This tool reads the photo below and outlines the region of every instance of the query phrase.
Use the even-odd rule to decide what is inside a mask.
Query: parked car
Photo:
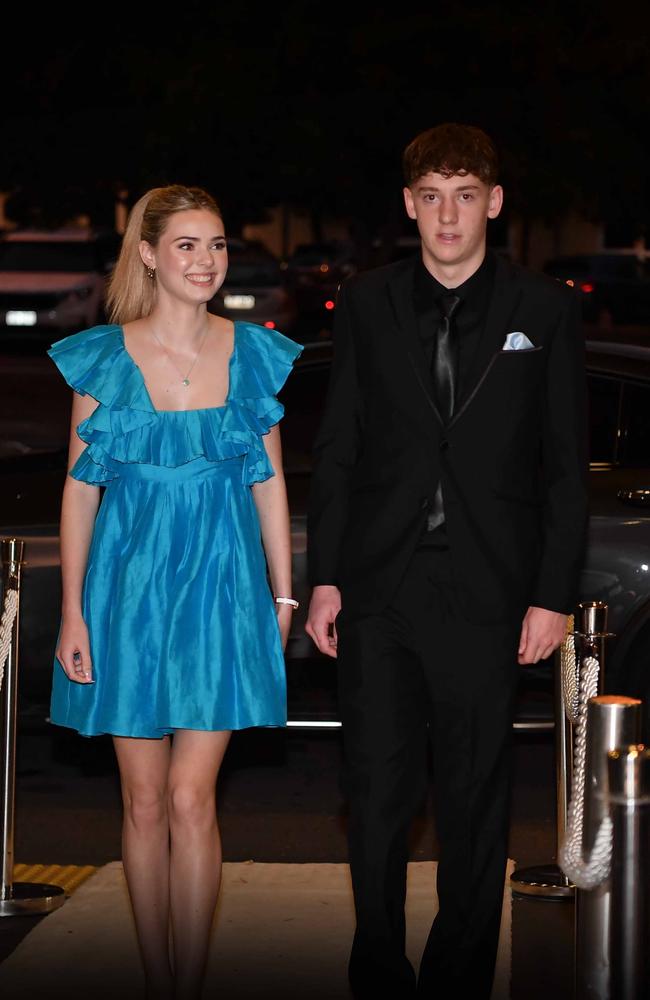
[[[354,273],[357,269],[353,247],[350,243],[343,241],[318,242],[299,244],[285,262],[286,268],[293,283],[297,288],[319,290],[336,289],[342,280]]]
[[[56,330],[64,335],[103,321],[107,278],[119,252],[120,236],[114,231],[101,232],[86,229],[63,229],[51,231],[20,230],[6,233],[0,240],[0,335],[35,329]]]
[[[650,420],[650,347],[589,341],[587,354],[591,431],[590,514],[588,547],[579,589],[579,601],[605,600],[609,610],[609,629],[615,634],[606,647],[605,687],[609,692],[638,695],[650,706]],[[314,435],[319,423],[330,370],[331,344],[327,342],[308,343],[280,397],[286,408],[282,428],[284,464],[290,502],[294,593],[302,605],[296,613],[286,652],[290,719],[294,724],[335,725],[337,721],[334,663],[318,652],[304,631],[309,596],[306,560],[306,513]],[[62,439],[60,450],[17,454],[0,461],[0,534],[27,538],[23,596],[21,654],[24,690],[33,698],[45,698],[49,689],[51,664],[59,612],[58,512],[65,473],[65,443]],[[516,725],[519,729],[550,728],[553,723],[553,673],[548,663],[522,668],[520,702]],[[646,737],[650,736],[650,722],[646,708]]]
[[[327,334],[331,330],[338,288],[342,281],[357,270],[353,247],[348,241],[330,241],[299,244],[285,263],[288,280],[294,291],[300,316],[301,332],[305,333],[304,339],[315,339]]]
[[[279,260],[260,244],[251,244],[229,238],[228,243],[229,266],[225,281],[208,306],[210,312],[232,319],[241,319],[279,330],[286,334],[290,334],[298,317],[295,296],[290,288]]]
[[[650,262],[646,256],[630,252],[625,252],[567,256],[554,258],[548,261],[543,268],[547,274],[578,289],[581,296],[584,318],[586,322],[604,326],[635,324],[644,324],[650,322]]]

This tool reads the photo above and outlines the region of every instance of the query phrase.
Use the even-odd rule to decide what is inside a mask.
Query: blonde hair
[[[107,294],[107,307],[111,322],[121,325],[150,314],[154,305],[156,293],[156,280],[148,276],[147,269],[140,255],[139,244],[143,239],[155,248],[171,216],[177,212],[195,209],[207,209],[222,218],[221,212],[212,196],[200,187],[170,186],[151,189],[136,202],[130,213],[119,256],[110,279]]]

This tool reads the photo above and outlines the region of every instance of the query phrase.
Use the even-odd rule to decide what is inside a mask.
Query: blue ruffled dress
[[[70,386],[82,395],[89,394],[100,404],[76,430],[87,446],[69,473],[77,480],[104,487],[89,551],[82,600],[83,616],[89,630],[94,683],[86,686],[69,680],[55,658],[50,720],[72,728],[84,735],[110,734],[135,737],[161,737],[179,728],[214,731],[287,724],[284,658],[251,486],[274,475],[262,438],[284,413],[276,397],[302,347],[276,331],[238,321],[229,369],[229,390],[224,406],[184,411],[156,411],[139,368],[126,350],[120,325],[97,326],[57,341],[48,352]]]

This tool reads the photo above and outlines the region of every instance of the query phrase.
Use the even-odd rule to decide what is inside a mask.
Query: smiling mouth
[[[201,275],[197,274],[189,274],[185,276],[187,280],[195,284],[200,285],[207,285],[211,283],[214,279],[214,274]]]

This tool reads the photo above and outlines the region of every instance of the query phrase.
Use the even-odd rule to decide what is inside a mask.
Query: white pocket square
[[[529,350],[534,348],[534,346],[529,339],[523,332],[517,331],[508,334],[501,350],[506,351]]]

